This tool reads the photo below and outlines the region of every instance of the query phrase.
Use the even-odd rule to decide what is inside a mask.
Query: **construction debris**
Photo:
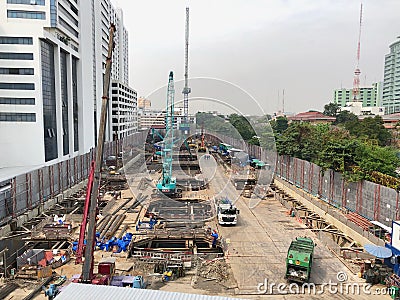
[[[204,261],[201,264],[198,268],[198,275],[209,280],[214,280],[217,282],[225,284],[229,282],[234,282],[234,279],[232,275],[232,271],[230,267],[226,262],[224,258],[217,258],[212,260]]]

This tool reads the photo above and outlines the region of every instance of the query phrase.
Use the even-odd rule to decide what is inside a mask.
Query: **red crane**
[[[89,175],[87,187],[84,207],[82,223],[81,223],[79,239],[78,246],[76,253],[76,258],[75,263],[78,264],[82,263],[82,259],[84,248],[84,242],[86,230],[86,225],[87,225],[90,202],[90,199],[92,192],[93,183],[94,179],[95,161],[92,161],[91,164],[90,174]]]
[[[106,67],[104,76],[103,87],[102,103],[98,138],[95,161],[92,161],[91,168],[89,176],[85,201],[84,212],[81,226],[77,252],[77,263],[82,262],[82,258],[84,246],[85,234],[87,228],[87,241],[85,249],[85,258],[82,270],[82,277],[81,279],[83,283],[92,283],[93,276],[94,256],[94,250],[96,239],[96,222],[98,210],[97,203],[99,192],[99,187],[101,179],[101,169],[103,154],[105,134],[109,90],[110,86],[112,59],[112,54],[114,46],[114,39],[115,25],[111,23],[109,33],[108,53],[106,63]]]

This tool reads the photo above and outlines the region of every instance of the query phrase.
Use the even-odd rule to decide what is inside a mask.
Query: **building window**
[[[70,8],[77,16],[78,14],[78,10],[74,5],[70,4]]]
[[[68,96],[67,73],[67,56],[66,52],[62,51],[60,53],[60,64],[61,90],[62,112],[62,119],[63,137],[62,135],[63,141],[63,155],[69,155],[69,137],[68,114]]]
[[[59,11],[63,13],[74,25],[78,27],[79,25],[78,20],[73,17],[61,4],[62,3],[58,3],[58,5]]]
[[[49,161],[58,157],[57,144],[57,137],[56,106],[55,79],[54,52],[54,46],[46,41],[41,40],[41,57],[42,79],[43,108],[44,135],[45,161]]]
[[[76,37],[80,36],[79,35],[79,34],[76,30],[60,17],[59,16],[59,21],[60,25],[64,26],[66,29]]]
[[[50,0],[50,18],[52,28],[57,26],[57,7],[55,1],[56,0]]]
[[[11,105],[35,105],[35,98],[16,98],[4,97],[0,97],[0,104]]]
[[[33,60],[33,54],[31,53],[18,53],[4,52],[0,52],[0,59],[9,60]]]
[[[77,76],[77,67],[78,59],[74,57],[72,59],[72,73],[73,101],[73,117],[74,137],[74,151],[78,151],[79,149],[79,133],[78,124],[79,126],[78,119],[78,97]]]
[[[1,68],[0,66],[0,74],[5,75],[34,75],[34,69],[32,68]]]
[[[34,113],[12,113],[0,112],[0,122],[36,122],[36,114]]]
[[[33,39],[30,37],[14,37],[0,36],[0,44],[27,44],[32,45],[33,43]]]
[[[7,0],[7,3],[10,4],[17,4],[34,5],[39,5],[44,6],[45,4],[45,0]]]
[[[7,10],[7,17],[9,18],[13,18],[32,19],[39,19],[44,20],[45,18],[45,12],[33,11],[29,11],[11,10]]]
[[[35,88],[35,87],[34,83],[1,83],[0,81],[0,89],[18,90],[34,90]]]

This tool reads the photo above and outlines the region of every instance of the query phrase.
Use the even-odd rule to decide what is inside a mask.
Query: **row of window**
[[[78,17],[78,10],[72,3],[71,4],[69,0],[68,2],[70,6],[70,8]],[[77,0],[74,0],[75,3],[77,3]]]
[[[7,0],[7,3],[10,4],[18,4],[35,5],[40,5],[44,6],[45,4],[45,0]]]
[[[0,74],[9,75],[34,75],[34,69],[32,68],[1,68],[0,66]]]
[[[34,11],[30,11],[12,10],[7,10],[7,17],[9,18],[13,18],[32,19],[39,19],[44,20],[45,18],[45,12]]]
[[[35,98],[16,98],[4,97],[0,97],[0,104],[19,105],[35,105]]]
[[[18,90],[34,90],[35,88],[35,84],[33,83],[6,83],[0,82],[0,89]]]
[[[63,20],[65,19],[62,19],[59,15],[58,21],[59,19],[59,23],[63,26],[71,33],[76,37],[80,36],[79,35],[79,34],[72,26],[68,24],[69,23]]]
[[[0,112],[0,122],[36,122],[36,114],[34,113],[12,113]]]
[[[59,10],[59,11],[63,13],[74,25],[78,27],[79,25],[78,20],[73,17],[61,4],[61,3],[58,4]]]
[[[33,60],[33,53],[18,53],[4,52],[0,52],[0,59],[13,60]]]
[[[30,37],[14,37],[0,36],[0,44],[27,44],[32,45],[33,43],[33,39]]]

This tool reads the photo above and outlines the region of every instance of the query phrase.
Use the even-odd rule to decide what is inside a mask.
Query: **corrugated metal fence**
[[[307,161],[287,156],[281,156],[277,158],[276,169],[276,175],[309,193],[338,208],[345,208],[350,211],[354,212],[370,220],[376,220],[391,227],[391,220],[399,220],[399,192],[393,189],[367,181],[353,182],[346,182],[343,178],[341,174],[330,170],[323,170],[318,166]]]
[[[95,148],[89,152],[55,164],[43,167],[25,174],[19,175],[8,180],[10,188],[4,187],[0,190],[0,225],[22,214],[28,210],[37,207],[47,200],[52,198],[87,178],[90,170],[90,164],[95,155]],[[123,140],[119,140],[105,143],[104,148],[104,158],[110,155],[117,155],[119,151],[122,151]],[[127,140],[135,140],[135,138],[143,139],[142,135],[147,135],[147,132],[140,132],[133,135],[129,136]]]

